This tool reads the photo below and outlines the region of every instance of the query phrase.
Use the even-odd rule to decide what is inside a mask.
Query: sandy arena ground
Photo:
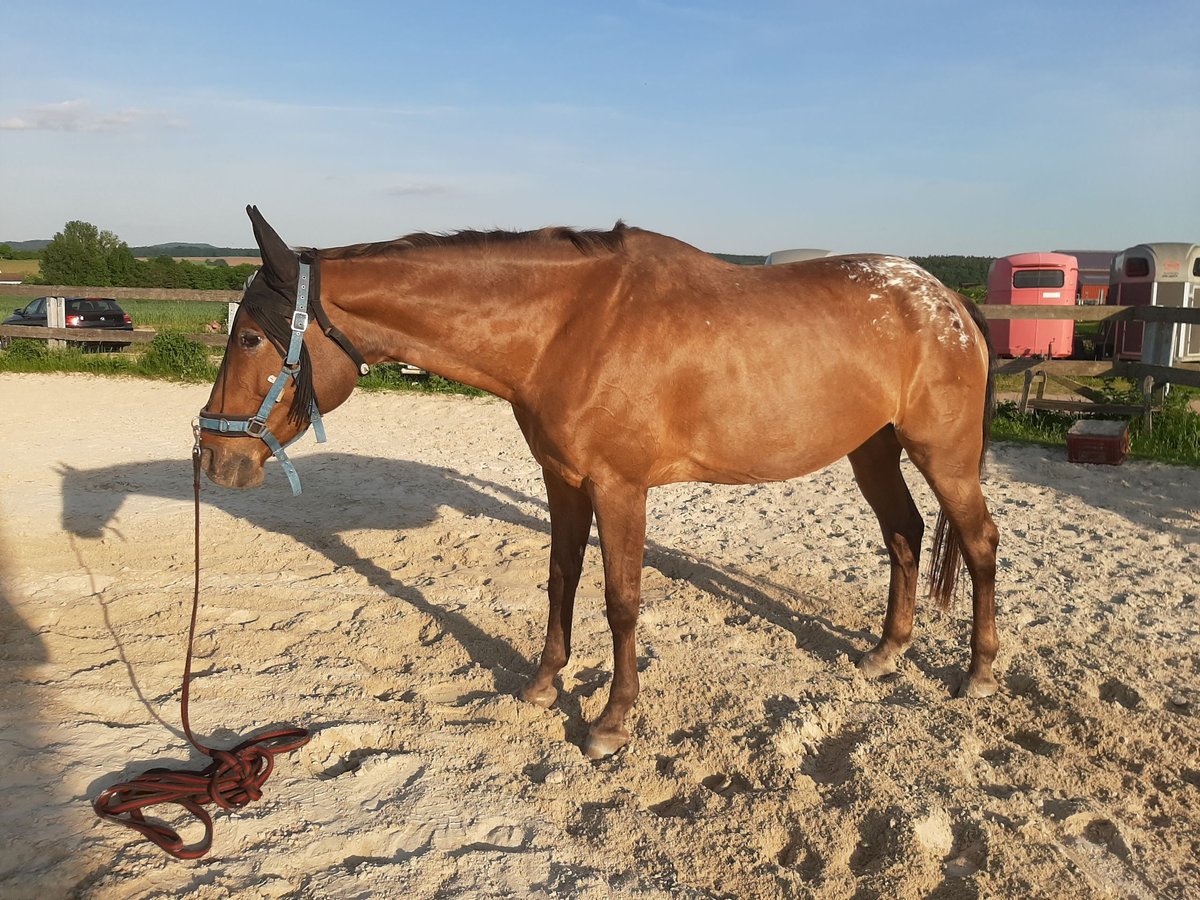
[[[542,485],[507,406],[494,400],[359,394],[326,419],[331,443],[295,447],[305,493],[296,499],[273,461],[262,490],[236,493],[204,484],[202,614],[192,721],[203,739],[228,747],[256,729],[297,722],[315,731],[308,746],[279,758],[262,800],[232,814],[217,811],[215,848],[203,861],[176,862],[126,828],[96,819],[89,803],[104,788],[156,765],[199,764],[180,733],[178,698],[191,580],[190,422],[208,388],[69,376],[0,375],[0,541],[3,701],[0,705],[0,896],[114,898],[839,897],[1200,897],[1200,471],[1136,462],[1117,468],[1069,465],[1062,451],[999,445],[991,454],[986,490],[1001,533],[999,696],[975,703],[951,697],[968,657],[969,602],[960,597],[951,613],[919,605],[916,640],[897,677],[871,683],[852,664],[880,629],[888,574],[875,523],[844,462],[795,482],[746,488],[680,485],[653,491],[639,646],[643,689],[625,752],[594,765],[577,748],[606,695],[611,663],[597,548],[590,549],[576,613],[576,646],[556,708],[545,712],[515,698],[541,647],[549,529]],[[932,520],[930,493],[911,477],[918,503]]]

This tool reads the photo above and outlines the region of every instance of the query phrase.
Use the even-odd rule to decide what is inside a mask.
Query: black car
[[[65,327],[70,328],[102,329],[132,331],[134,327],[130,315],[123,310],[116,301],[110,298],[90,297],[65,298]],[[12,315],[3,320],[3,325],[35,326],[47,327],[47,297],[39,297],[22,309],[15,309]],[[103,348],[128,346],[129,341],[97,342],[87,342],[92,347]]]

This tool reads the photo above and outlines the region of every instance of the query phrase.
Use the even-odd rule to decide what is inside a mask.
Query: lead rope
[[[226,810],[239,808],[261,798],[263,785],[273,770],[275,755],[297,749],[311,740],[309,730],[302,728],[282,728],[246,740],[227,751],[206,747],[193,736],[189,718],[189,692],[199,601],[200,563],[200,458],[199,427],[193,427],[195,441],[192,456],[194,481],[195,555],[195,579],[181,697],[181,721],[187,740],[199,751],[213,760],[202,770],[153,768],[132,780],[107,788],[94,800],[93,807],[97,815],[134,829],[172,856],[182,859],[198,859],[211,849],[214,822],[204,806],[212,802]],[[182,807],[203,824],[205,832],[202,840],[186,846],[179,834],[165,823],[147,820],[142,810],[161,803],[174,803]]]

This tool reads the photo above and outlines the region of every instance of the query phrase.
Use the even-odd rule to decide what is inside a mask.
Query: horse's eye
[[[262,340],[262,336],[253,332],[245,331],[239,332],[239,343],[241,347],[250,350],[257,348],[260,344]]]

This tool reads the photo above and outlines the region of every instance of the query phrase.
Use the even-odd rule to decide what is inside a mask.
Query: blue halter
[[[293,495],[301,494],[300,480],[294,465],[286,455],[285,448],[291,445],[307,432],[307,427],[285,444],[281,444],[267,425],[268,416],[281,395],[288,379],[298,381],[300,353],[309,320],[308,309],[311,265],[301,260],[299,264],[299,279],[297,287],[296,304],[291,320],[291,337],[287,353],[279,375],[271,379],[272,384],[257,413],[249,417],[219,417],[208,415],[202,410],[198,419],[200,428],[224,435],[257,437],[264,441],[280,463],[291,484]],[[309,411],[310,423],[315,432],[318,442],[326,442],[326,437],[320,414],[314,398]]]

